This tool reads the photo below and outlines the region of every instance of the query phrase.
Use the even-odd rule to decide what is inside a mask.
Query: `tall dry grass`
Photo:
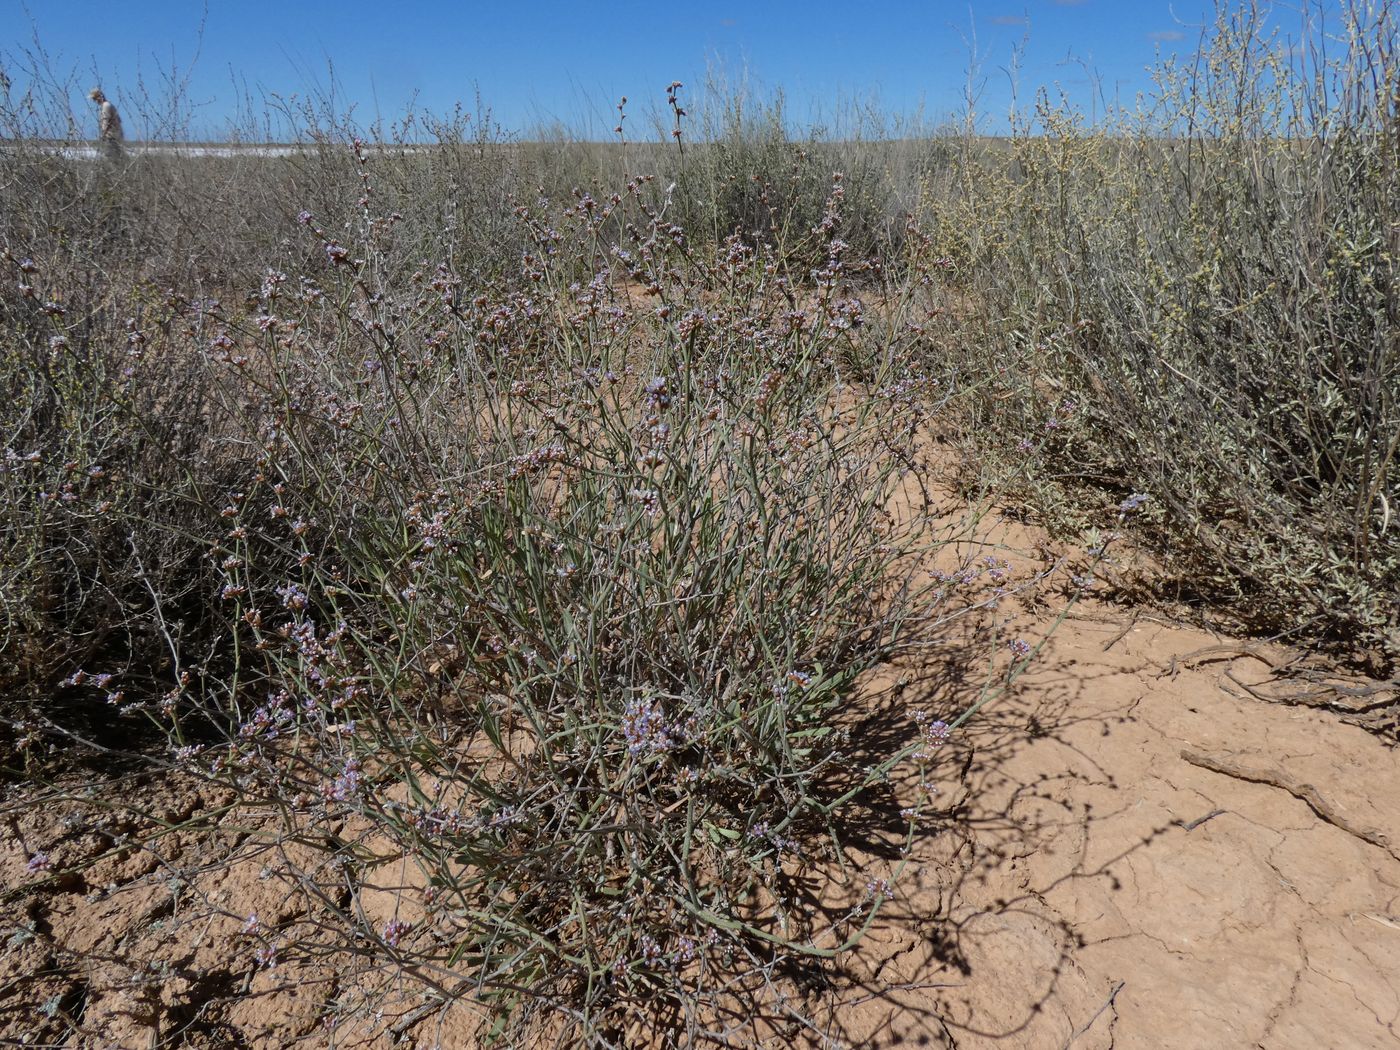
[[[1263,14],[1253,7],[1220,14],[1195,61],[1161,65],[1152,98],[1098,126],[1047,96],[1008,142],[968,150],[956,159],[955,193],[926,199],[925,230],[956,265],[957,281],[973,302],[968,330],[950,352],[991,380],[969,433],[982,451],[1022,478],[1024,494],[1054,521],[1080,523],[1087,489],[1149,491],[1157,500],[1147,537],[1164,554],[1164,592],[1232,613],[1237,625],[1300,639],[1326,638],[1384,669],[1396,654],[1400,556],[1396,457],[1400,442],[1400,338],[1397,257],[1400,247],[1400,114],[1395,13],[1388,5],[1355,4],[1340,25],[1309,24],[1301,37],[1265,32]]]

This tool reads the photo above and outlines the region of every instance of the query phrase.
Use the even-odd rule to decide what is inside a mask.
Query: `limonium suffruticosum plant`
[[[17,500],[4,599],[19,645],[41,639],[65,616],[70,634],[27,657],[25,755],[34,740],[92,746],[105,757],[145,723],[168,734],[174,770],[232,791],[201,819],[245,843],[301,903],[284,914],[240,917],[238,947],[251,966],[290,967],[321,957],[415,981],[441,1000],[485,1002],[502,1039],[539,1017],[607,1041],[640,1009],[696,1032],[739,991],[782,997],[784,966],[829,959],[855,944],[897,882],[897,859],[855,879],[870,890],[834,917],[796,906],[795,879],[840,873],[848,804],[908,762],[925,771],[957,711],[920,712],[911,745],[873,756],[851,735],[853,686],[867,670],[987,606],[1009,585],[1003,567],[948,555],[934,578],[926,558],[953,537],[917,499],[919,455],[957,377],[913,368],[939,319],[942,261],[915,237],[900,267],[861,258],[843,238],[848,178],[836,173],[811,219],[692,242],[671,181],[644,176],[518,204],[494,243],[522,245],[515,266],[476,264],[453,251],[406,266],[435,242],[382,198],[373,173],[405,161],[359,144],[339,161],[318,149],[329,187],[354,189],[328,216],[288,209],[284,236],[233,295],[78,289],[58,266],[5,255],[19,291],[4,300],[18,366],[3,483]],[[897,836],[913,836],[923,803],[898,816]],[[998,668],[1022,666],[1026,653],[998,645]]]
[[[469,289],[447,266],[394,274],[377,256],[395,221],[372,216],[367,172],[363,225],[344,245],[303,214],[304,235],[318,240],[326,265],[312,276],[267,275],[254,314],[207,331],[207,353],[248,427],[228,440],[256,449],[256,465],[219,511],[225,528],[215,551],[237,668],[205,712],[235,711],[230,743],[181,756],[283,814],[276,834],[323,845],[334,862],[299,869],[305,892],[441,995],[492,1002],[502,1025],[549,1003],[590,1038],[622,1022],[627,1004],[663,1002],[693,1023],[736,974],[764,977],[784,958],[830,958],[854,944],[880,904],[877,892],[834,921],[791,910],[773,887],[836,848],[827,831],[841,816],[826,783],[853,760],[839,711],[859,676],[894,653],[910,633],[977,604],[915,566],[937,537],[921,512],[898,512],[891,500],[939,389],[856,341],[864,309],[842,280],[839,178],[822,225],[810,234],[831,246],[806,305],[774,255],[734,239],[702,253],[665,217],[666,196],[644,178],[600,202],[581,192],[562,211],[545,202],[518,210],[531,239],[516,286]],[[362,889],[395,870],[392,914],[377,914]]]

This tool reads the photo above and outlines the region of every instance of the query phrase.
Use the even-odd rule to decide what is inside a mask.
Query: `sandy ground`
[[[1014,692],[988,708],[947,746],[940,769],[939,815],[918,842],[891,905],[856,954],[821,987],[794,990],[814,1024],[785,1030],[755,1025],[751,1041],[772,1047],[1141,1048],[1376,1048],[1400,1046],[1400,769],[1391,743],[1326,711],[1260,701],[1242,687],[1269,687],[1277,655],[1121,608],[1081,606],[1060,626]],[[332,1031],[323,1024],[324,1003],[335,974],[258,969],[239,937],[242,917],[256,911],[267,921],[289,906],[261,856],[221,868],[214,847],[175,832],[158,845],[45,883],[14,900],[0,945],[0,1045],[90,1047],[468,1046],[464,1022],[410,1014],[416,999]],[[58,807],[28,807],[15,795],[0,850],[0,880],[11,888],[37,882],[25,861],[43,848],[61,869],[103,853],[121,827],[91,828]],[[192,788],[146,779],[149,807],[171,825],[222,800]],[[899,721],[930,698],[920,673],[891,671],[877,701]],[[206,863],[177,884],[167,864]],[[1024,624],[1031,638],[1048,623]]]

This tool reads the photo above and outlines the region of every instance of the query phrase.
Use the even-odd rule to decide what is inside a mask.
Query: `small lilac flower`
[[[385,923],[383,930],[383,939],[390,947],[398,947],[404,936],[411,928],[411,923],[398,919],[392,919]]]
[[[630,491],[629,495],[640,503],[645,514],[649,517],[657,517],[660,513],[661,508],[659,495],[655,489],[642,489],[638,488]]]
[[[26,866],[26,870],[32,874],[44,872],[50,869],[51,865],[51,857],[46,851],[36,851],[29,859]]]
[[[1008,643],[1012,653],[1019,657],[1024,657],[1030,654],[1032,650],[1032,646],[1026,640],[1017,638],[1012,640]]]
[[[1140,509],[1150,498],[1149,494],[1141,493],[1134,493],[1121,502],[1118,509],[1121,513],[1126,514],[1134,512]]]
[[[650,935],[643,935],[639,940],[638,944],[641,954],[641,960],[645,965],[654,966],[661,961],[663,954],[660,944]]]
[[[672,399],[668,390],[668,381],[665,377],[658,376],[647,382],[645,390],[647,406],[653,410],[668,407]]]
[[[521,823],[523,819],[518,808],[514,805],[507,804],[495,813],[488,822],[487,826],[493,828],[507,828],[515,826]]]
[[[635,698],[628,703],[623,715],[621,728],[629,753],[635,756],[648,751],[664,751],[673,746],[672,733],[661,708],[650,699]]]
[[[355,759],[351,758],[346,761],[341,774],[332,785],[331,794],[334,799],[342,802],[351,800],[359,793],[362,781],[361,764]]]
[[[768,821],[762,820],[753,824],[747,832],[748,836],[753,839],[766,842],[780,852],[785,851],[795,853],[801,852],[798,844],[793,840],[782,835],[771,827]]]
[[[942,720],[933,720],[926,710],[918,710],[913,713],[913,718],[920,731],[921,743],[919,750],[914,753],[913,758],[917,761],[926,761],[932,759],[935,753],[947,740],[951,732],[950,725]]]
[[[293,582],[276,589],[278,596],[282,598],[284,606],[293,610],[304,610],[308,603],[308,597],[305,591]]]

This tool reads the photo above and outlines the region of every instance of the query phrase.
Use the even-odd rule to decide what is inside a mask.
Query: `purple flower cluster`
[[[664,711],[650,698],[635,698],[628,703],[622,718],[622,730],[629,754],[636,756],[649,752],[659,752],[669,750],[675,743],[672,729],[667,722]]]
[[[766,820],[761,820],[752,825],[748,832],[749,838],[770,843],[777,851],[782,852],[799,853],[800,849],[797,842],[776,832]]]
[[[386,922],[382,932],[383,940],[391,947],[398,948],[403,938],[412,929],[412,924],[396,918]]]
[[[351,758],[345,761],[341,774],[328,787],[329,797],[337,801],[346,802],[353,800],[358,796],[362,788],[363,779],[361,765],[357,759]]]
[[[920,731],[920,748],[913,756],[916,761],[927,761],[933,758],[936,751],[943,746],[951,732],[951,726],[942,720],[933,719],[926,710],[918,710],[913,713],[914,720]]]
[[[708,928],[701,940],[686,934],[676,936],[674,949],[668,952],[653,934],[643,934],[638,938],[636,948],[637,954],[631,963],[653,971],[666,967],[674,967],[692,962],[698,958],[702,949],[714,947],[720,938],[714,928]],[[614,966],[614,971],[619,974],[625,973],[629,961],[619,957]]]
[[[507,478],[514,479],[529,476],[537,473],[550,465],[565,462],[566,452],[562,444],[555,443],[535,449],[530,452],[514,458],[507,473]]]
[[[294,723],[295,715],[290,706],[290,696],[283,691],[269,695],[267,703],[257,708],[252,715],[240,725],[239,734],[243,740],[273,740],[277,738]]]
[[[294,583],[288,582],[287,584],[276,589],[276,593],[282,600],[285,607],[294,611],[304,610],[308,603],[308,596],[304,589]]]
[[[635,488],[629,491],[629,496],[640,504],[647,517],[652,518],[659,516],[661,509],[659,493],[654,489]]]
[[[645,405],[653,413],[658,412],[671,404],[671,395],[668,389],[668,381],[666,377],[658,376],[650,380],[645,386]]]

